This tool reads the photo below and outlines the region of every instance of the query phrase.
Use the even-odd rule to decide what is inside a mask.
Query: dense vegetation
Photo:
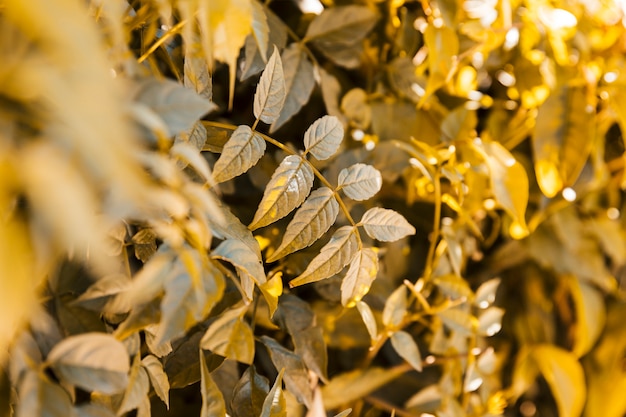
[[[0,415],[25,417],[189,415],[214,416],[500,416],[620,417],[626,413],[626,341],[624,283],[626,248],[622,190],[625,185],[623,132],[626,128],[626,6],[616,0],[338,0],[312,1],[278,0],[0,0],[0,316]]]

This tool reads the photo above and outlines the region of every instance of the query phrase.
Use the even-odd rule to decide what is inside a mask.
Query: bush
[[[32,1],[0,0],[0,314],[0,416],[188,415],[215,416],[498,416],[621,416],[626,414],[624,356],[625,351],[623,273],[626,254],[623,219],[624,149],[621,132],[626,128],[624,11],[619,2],[477,1],[363,1],[151,0]]]

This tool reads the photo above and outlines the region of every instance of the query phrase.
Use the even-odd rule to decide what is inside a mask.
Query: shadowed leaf
[[[360,301],[369,290],[372,283],[376,277],[378,270],[378,255],[372,248],[363,248],[357,254],[351,262],[347,273],[342,282],[341,289],[341,300],[343,305],[350,308]]]
[[[253,108],[254,116],[264,122],[270,124],[274,122],[279,116],[284,104],[286,93],[285,80],[282,63],[278,49],[274,45],[274,50],[261,77],[254,96],[254,104]]]
[[[213,177],[217,183],[223,182],[238,176],[244,173],[258,162],[265,152],[266,146],[265,142],[261,136],[245,125],[240,125],[233,133],[228,141],[225,145],[220,156],[213,169]]]

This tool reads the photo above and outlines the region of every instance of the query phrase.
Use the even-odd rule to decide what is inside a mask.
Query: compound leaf
[[[216,182],[223,182],[238,176],[244,173],[254,166],[263,155],[266,148],[266,144],[262,137],[248,126],[244,125],[239,125],[226,143],[219,158],[214,166],[213,173],[213,177]]]
[[[402,215],[393,210],[375,207],[364,213],[360,223],[364,228],[366,232],[370,237],[381,241],[392,242],[407,236],[415,234],[416,230]]]
[[[338,182],[339,186],[349,198],[358,201],[366,200],[374,196],[382,188],[382,177],[380,172],[372,166],[366,164],[358,163],[341,170],[338,176]]]
[[[374,250],[370,248],[362,248],[356,255],[351,262],[347,273],[342,282],[341,289],[341,300],[343,305],[347,307],[352,307],[363,298],[364,295],[368,292],[373,281],[376,277],[378,270],[378,256]]]
[[[343,226],[336,231],[328,243],[322,248],[320,253],[313,259],[302,274],[289,283],[290,287],[293,287],[318,281],[325,279],[341,271],[353,258],[358,249],[359,240],[358,235],[358,230],[351,226]]]
[[[336,153],[343,139],[344,133],[343,126],[337,117],[331,116],[324,116],[313,123],[307,130],[304,135],[304,143],[306,151],[310,153],[319,160],[324,160]]]
[[[337,218],[339,207],[332,190],[326,187],[322,187],[313,191],[301,207],[296,212],[292,220],[287,227],[281,243],[277,249],[266,261],[273,262],[291,253],[311,245],[321,237],[330,228]]]
[[[305,200],[309,193],[313,184],[314,176],[312,169],[304,159],[296,155],[290,155],[285,157],[279,166],[275,171],[266,187],[263,197],[249,227],[252,230],[268,225],[284,217],[301,204]]]
[[[255,117],[266,123],[270,124],[274,122],[279,116],[285,100],[286,93],[285,84],[285,80],[282,63],[278,49],[274,45],[274,50],[262,74],[254,96],[253,112]]]

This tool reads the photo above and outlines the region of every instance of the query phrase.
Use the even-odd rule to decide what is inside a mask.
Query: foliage
[[[233,416],[495,416],[499,415],[618,416],[626,414],[623,317],[625,306],[622,278],[626,247],[622,217],[625,155],[621,132],[626,128],[626,80],[623,73],[626,11],[619,2],[521,0],[381,1],[193,0],[0,1],[0,315],[0,416],[228,415]]]

